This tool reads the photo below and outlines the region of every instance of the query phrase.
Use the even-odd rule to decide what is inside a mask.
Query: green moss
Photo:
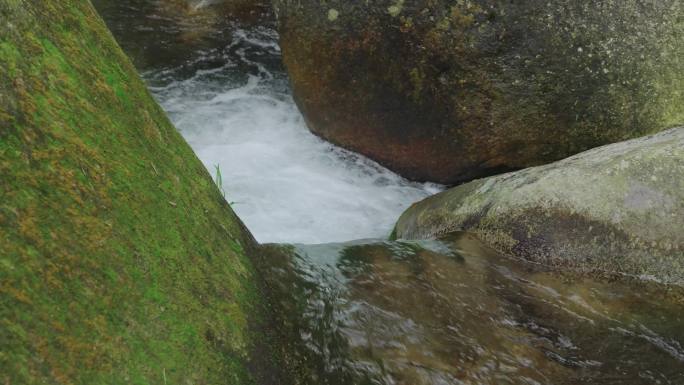
[[[17,1],[0,0],[0,19],[13,21],[0,23],[0,255],[0,383],[22,384],[45,383],[80,384],[119,383],[147,384],[214,383],[242,384],[254,381],[246,368],[251,349],[259,342],[249,326],[262,318],[253,268],[246,254],[255,251],[254,241],[217,190],[206,170],[158,107],[88,1],[27,0]]]

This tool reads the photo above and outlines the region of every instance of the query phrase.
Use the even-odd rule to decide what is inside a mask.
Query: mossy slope
[[[256,247],[254,241],[218,191],[205,169],[148,93],[134,69],[87,0],[0,0],[0,384],[52,383],[57,384],[242,384],[254,381],[246,369],[256,336],[248,327],[257,320],[260,301],[254,282],[253,269],[246,255]]]

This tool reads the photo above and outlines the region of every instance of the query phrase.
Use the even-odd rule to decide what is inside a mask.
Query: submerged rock
[[[269,0],[184,0],[192,10],[197,10],[210,7],[214,7],[223,12],[224,15],[242,20],[257,20],[270,12],[271,4]]]
[[[12,1],[0,0],[0,384],[60,383],[65,384],[135,383],[144,384],[216,384],[281,383],[269,375],[270,350],[262,349],[267,342],[257,328],[266,320],[249,255],[255,254],[256,243],[218,191],[209,174],[151,97],[134,69],[88,1],[36,0]]]
[[[258,23],[273,24],[273,16],[269,2],[259,1],[197,0],[92,0],[94,6],[102,16],[119,43],[138,68],[145,70],[162,67],[174,67],[193,60],[197,51],[211,51],[225,47],[237,25]]]
[[[567,274],[559,275],[540,266],[502,257],[469,234],[457,234],[441,241],[405,242],[366,241],[343,244],[301,246],[273,251],[262,263],[273,306],[280,314],[278,328],[297,348],[302,383],[336,385],[359,384],[458,385],[517,384],[571,385],[578,384],[681,384],[684,378],[681,368],[684,358],[682,316],[684,289],[646,282],[608,282]]]
[[[143,1],[160,3],[166,5],[174,5],[182,10],[181,14],[185,17],[194,17],[198,14],[211,14],[216,22],[221,22],[221,19],[228,19],[234,21],[250,23],[262,22],[266,22],[271,19],[272,14],[271,9],[272,9],[270,0],[141,0]]]
[[[597,146],[634,138],[684,123],[684,60],[684,3],[678,0],[643,2],[635,0],[586,1],[556,0],[545,2],[470,0],[364,1],[275,0],[284,59],[298,104],[312,131],[325,139],[368,156],[411,179],[456,183],[509,170],[548,163]]]
[[[684,284],[684,153],[684,126],[652,136],[597,148],[555,163],[470,182],[429,198],[410,207],[399,219],[395,231],[398,238],[428,238],[462,230],[474,232],[487,243],[506,253],[552,266],[577,268],[583,270],[653,277],[664,282]]]

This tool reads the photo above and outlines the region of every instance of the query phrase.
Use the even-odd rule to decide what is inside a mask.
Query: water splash
[[[336,242],[360,238],[385,237],[390,233],[396,219],[410,204],[441,190],[439,185],[411,183],[368,159],[327,143],[310,133],[291,96],[281,63],[276,31],[264,27],[247,30],[237,29],[232,33],[232,42],[222,49],[209,50],[176,68],[145,73],[153,92],[176,125],[209,170],[220,167],[228,200],[236,202],[233,207],[259,241],[311,243]]]

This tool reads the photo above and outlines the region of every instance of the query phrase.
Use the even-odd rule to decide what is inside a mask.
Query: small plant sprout
[[[223,186],[222,176],[220,168],[218,164],[214,166],[215,168],[215,182],[219,189],[219,190],[224,198],[226,198],[226,194],[225,190]]]
[[[215,182],[220,192],[224,198],[225,200],[226,198],[226,194],[225,190],[223,186],[222,174],[221,173],[220,167],[218,164],[214,166],[215,170]],[[229,201],[228,203],[231,207],[232,206],[238,202]]]

